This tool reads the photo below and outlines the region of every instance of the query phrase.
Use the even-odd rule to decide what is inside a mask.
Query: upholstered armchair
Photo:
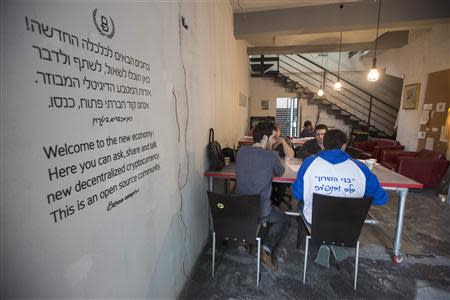
[[[383,150],[404,150],[404,146],[398,142],[393,140],[385,139],[373,139],[368,141],[358,142],[354,142],[352,146],[363,151],[364,158],[376,158],[379,162],[382,149]]]
[[[394,150],[385,150],[381,151],[380,159],[380,163],[384,166],[405,176],[424,184],[424,187],[437,187],[444,176],[450,162],[446,160],[445,155],[439,152],[424,149],[418,152]]]

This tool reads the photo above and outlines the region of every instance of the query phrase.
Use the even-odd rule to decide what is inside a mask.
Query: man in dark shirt
[[[327,125],[321,124],[320,124],[316,126],[315,131],[315,139],[312,139],[305,142],[303,146],[299,149],[298,154],[297,156],[302,159],[303,159],[311,155],[315,155],[316,154],[322,150],[324,150],[323,142],[323,138],[328,129]]]
[[[304,128],[301,132],[300,135],[301,138],[310,137],[315,137],[313,127],[311,121],[308,120],[304,122]]]
[[[262,238],[263,249],[261,252],[261,261],[273,271],[277,269],[272,260],[271,253],[273,248],[277,242],[288,223],[288,216],[277,207],[272,205],[270,200],[272,187],[272,178],[275,176],[281,176],[284,172],[284,167],[277,153],[271,149],[276,135],[274,123],[270,122],[260,122],[253,131],[253,135],[254,143],[252,147],[241,147],[237,154],[236,164],[237,194],[244,195],[260,194],[260,224],[265,227],[270,224],[269,228]]]

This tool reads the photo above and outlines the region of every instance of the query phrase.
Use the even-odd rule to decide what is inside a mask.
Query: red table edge
[[[384,182],[380,182],[380,183],[382,187],[403,188],[408,188],[423,189],[423,184],[419,183],[415,184],[395,183]],[[216,172],[214,171],[206,171],[203,176],[211,177],[227,179],[236,179],[236,177],[235,173]],[[277,182],[293,183],[295,180],[294,178],[274,177],[273,180]]]

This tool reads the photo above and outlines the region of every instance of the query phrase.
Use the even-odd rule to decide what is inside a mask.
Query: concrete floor
[[[274,256],[279,268],[275,274],[262,266],[260,288],[256,288],[256,250],[249,254],[239,252],[236,246],[219,247],[216,254],[216,273],[214,278],[211,277],[211,242],[207,245],[201,255],[193,272],[180,296],[180,299],[326,299],[450,299],[450,205],[441,202],[431,189],[418,192],[410,192],[407,199],[402,247],[406,257],[401,264],[394,265],[391,260],[393,235],[395,226],[398,195],[391,191],[389,205],[381,207],[372,207],[370,213],[385,224],[386,231],[390,237],[377,225],[365,225],[360,239],[361,244],[357,292],[353,290],[354,255],[339,263],[330,258],[330,268],[326,269],[309,260],[306,285],[301,282],[303,271],[304,249],[296,249],[297,223],[293,217],[290,226],[275,251]],[[315,257],[316,250],[310,250],[310,257]]]

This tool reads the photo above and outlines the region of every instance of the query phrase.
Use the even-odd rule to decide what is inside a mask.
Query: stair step
[[[332,103],[327,100],[322,100],[320,104],[327,106],[331,106],[334,104]]]
[[[326,97],[320,97],[316,94],[317,89],[313,87],[314,91],[298,82],[295,78],[291,80],[289,74],[279,72],[272,69],[273,70],[268,70],[264,73],[252,73],[251,77],[270,77],[281,86],[285,87],[289,92],[297,94],[299,98],[307,99],[310,104],[315,104],[319,106],[319,109],[325,109],[337,119],[340,119],[350,126],[357,129],[362,129],[370,132],[370,134],[382,137],[392,137],[396,134],[388,134],[382,130],[377,128],[376,126],[367,124],[367,120],[364,118],[360,119],[354,116],[350,113],[343,110],[333,102],[329,101]],[[267,68],[270,64],[265,63],[263,68]],[[261,70],[260,66],[255,68],[256,69]]]

